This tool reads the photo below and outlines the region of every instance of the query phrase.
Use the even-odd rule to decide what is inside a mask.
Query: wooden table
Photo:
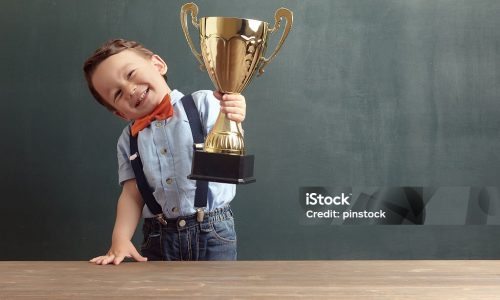
[[[500,261],[415,261],[249,261],[227,262],[168,262],[124,263],[118,266],[98,266],[85,262],[0,262],[0,299],[135,299],[142,297],[163,299],[168,296],[175,298],[196,299],[197,297],[221,299],[248,298],[291,299],[295,298],[316,299],[333,298],[340,299],[500,299]]]

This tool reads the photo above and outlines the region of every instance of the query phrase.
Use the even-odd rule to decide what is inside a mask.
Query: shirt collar
[[[175,89],[173,90],[172,90],[170,94],[170,98],[172,105],[174,105],[185,95],[179,91]]]

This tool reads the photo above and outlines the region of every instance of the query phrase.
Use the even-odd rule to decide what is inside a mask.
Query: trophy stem
[[[244,155],[245,153],[243,137],[240,128],[237,123],[228,119],[225,113],[220,112],[212,129],[205,140],[204,151],[212,153],[217,153],[237,155]]]

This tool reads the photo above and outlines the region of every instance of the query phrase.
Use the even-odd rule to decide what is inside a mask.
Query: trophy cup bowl
[[[264,67],[275,57],[289,33],[293,22],[293,15],[291,11],[285,8],[279,8],[275,13],[275,25],[270,28],[268,23],[259,20],[225,17],[204,17],[197,20],[198,8],[195,3],[187,3],[182,6],[180,14],[181,23],[184,34],[193,54],[200,64],[200,68],[207,71],[211,80],[218,91],[225,94],[240,94],[249,83],[256,70],[259,69],[259,75],[264,72]],[[253,155],[246,155],[241,125],[228,119],[225,113],[219,112],[216,122],[206,138],[203,147],[195,145],[191,175],[187,177],[192,179],[231,183],[247,183],[254,182],[253,173]],[[282,17],[287,21],[281,37],[275,49],[268,59],[264,57],[267,44],[268,36],[279,29]],[[201,55],[196,49],[189,34],[187,16],[189,12],[191,14],[192,24],[199,32]]]

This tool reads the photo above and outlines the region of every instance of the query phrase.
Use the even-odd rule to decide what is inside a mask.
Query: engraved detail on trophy
[[[260,60],[261,54],[265,46],[264,41],[253,36],[248,37],[244,35],[235,35],[227,39],[216,34],[212,34],[202,38],[201,45],[202,55],[205,61],[205,66],[214,85],[220,88],[222,93],[240,93],[248,85],[256,67]]]
[[[244,142],[242,135],[238,133],[230,132],[215,132],[207,136],[205,143],[204,150],[208,152],[215,153],[221,153],[241,155],[245,155]]]

